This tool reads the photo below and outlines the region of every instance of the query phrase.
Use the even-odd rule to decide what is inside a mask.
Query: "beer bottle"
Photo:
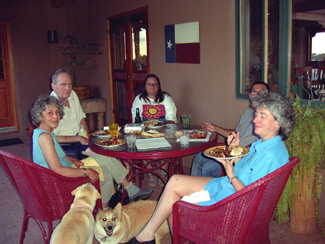
[[[141,119],[139,111],[139,108],[136,108],[136,112],[135,123],[141,123]]]

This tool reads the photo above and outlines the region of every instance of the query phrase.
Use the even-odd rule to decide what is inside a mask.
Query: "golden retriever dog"
[[[119,202],[114,209],[110,209],[103,211],[99,209],[99,211],[96,217],[96,221],[94,233],[96,238],[100,243],[105,244],[112,244],[123,243],[127,242],[135,236],[142,230],[149,220],[153,213],[157,205],[157,201],[149,200],[140,200],[123,206]],[[166,220],[158,230],[155,236],[156,243],[159,244],[161,240],[166,233],[169,233],[169,228]]]
[[[75,196],[73,203],[71,205],[70,209],[64,216],[61,221],[57,226],[54,231],[51,238],[50,244],[92,244],[93,240],[94,225],[95,223],[94,218],[92,213],[94,209],[95,205],[97,199],[101,199],[101,196],[95,187],[91,183],[87,183],[78,187],[70,193]]]

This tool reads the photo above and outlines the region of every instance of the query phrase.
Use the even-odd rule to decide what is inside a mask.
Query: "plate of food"
[[[110,138],[110,135],[109,130],[100,130],[92,132],[92,135],[97,137],[104,138]]]
[[[202,139],[206,138],[208,132],[205,130],[190,130],[189,133],[189,138],[192,139]]]
[[[150,129],[156,129],[161,128],[166,125],[166,122],[157,120],[153,120],[155,121],[148,121],[143,123],[145,127],[149,128]]]
[[[109,138],[111,139],[101,139],[96,141],[95,144],[99,146],[108,148],[117,147],[125,144],[127,142],[123,139]]]
[[[156,138],[160,137],[164,137],[166,135],[163,133],[161,133],[155,130],[147,130],[149,131],[145,131],[141,133],[142,136],[147,137],[152,137]]]
[[[223,146],[217,146],[207,149],[204,151],[204,155],[205,155],[208,157],[216,159],[234,159],[242,157],[249,153],[249,151],[246,147],[236,146],[229,146],[228,150],[225,145]]]

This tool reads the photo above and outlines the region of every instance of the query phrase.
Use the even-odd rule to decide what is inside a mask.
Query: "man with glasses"
[[[254,134],[254,124],[253,126],[254,111],[251,107],[251,99],[255,96],[261,91],[269,92],[270,90],[269,85],[261,81],[253,83],[250,88],[249,99],[250,102],[249,107],[242,115],[236,129],[226,129],[215,125],[211,123],[206,122],[201,125],[202,128],[212,132],[215,132],[222,136],[226,138],[233,132],[239,132],[240,146],[246,147],[260,138]],[[198,153],[193,160],[191,171],[191,175],[194,176],[219,177],[222,173],[222,165],[215,160],[205,157],[203,153]]]

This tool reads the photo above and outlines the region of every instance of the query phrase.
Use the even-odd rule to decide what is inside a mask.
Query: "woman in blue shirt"
[[[287,139],[292,130],[294,122],[293,108],[288,98],[276,93],[266,93],[262,92],[252,100],[252,106],[255,110],[254,127],[254,131],[261,139],[251,145],[249,154],[240,159],[226,160],[220,160],[224,167],[226,172],[226,176],[217,178],[205,177],[198,177],[182,175],[175,175],[169,180],[159,201],[156,210],[146,226],[139,234],[127,243],[155,243],[154,236],[159,227],[166,219],[171,220],[173,204],[184,196],[204,190],[208,190],[211,200],[199,202],[198,204],[204,206],[212,205],[279,168],[289,161],[289,155],[283,140]],[[234,133],[228,138],[228,142],[234,137],[232,145],[239,145],[239,133]]]

